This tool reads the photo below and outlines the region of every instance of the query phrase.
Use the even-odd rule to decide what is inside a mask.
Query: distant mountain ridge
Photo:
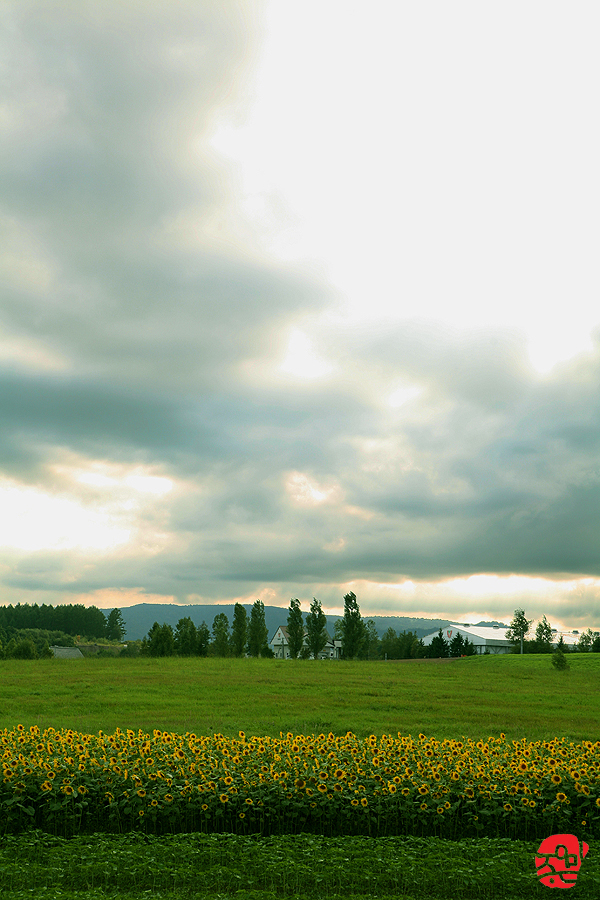
[[[189,616],[197,627],[205,621],[210,630],[215,616],[220,613],[226,613],[231,625],[233,620],[234,604],[188,605],[140,603],[134,606],[120,608],[126,629],[126,640],[140,640],[147,635],[154,622],[170,625],[174,628],[179,620]],[[450,618],[439,619],[399,616],[380,616],[363,614],[364,620],[373,619],[380,638],[390,626],[398,633],[405,631],[413,631],[419,637],[423,637],[455,620]],[[265,620],[270,640],[279,626],[287,623],[288,608],[265,606]],[[327,628],[332,636],[335,623],[341,616],[327,616]],[[243,604],[249,617],[253,604]],[[499,623],[481,622],[476,624],[503,624]]]

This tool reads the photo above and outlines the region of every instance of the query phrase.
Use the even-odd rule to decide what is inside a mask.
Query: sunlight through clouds
[[[86,549],[100,551],[109,551],[129,541],[131,532],[105,510],[86,508],[74,500],[58,497],[3,480],[0,483],[0,505],[2,512],[0,523],[0,545],[25,551]]]
[[[317,506],[334,497],[337,493],[336,487],[323,487],[318,485],[313,482],[304,474],[300,472],[292,472],[288,477],[286,481],[286,488],[291,498],[297,503],[301,505]]]
[[[293,329],[290,338],[286,354],[279,371],[307,379],[314,379],[329,374],[332,370],[332,366],[318,357],[308,336],[298,329]]]

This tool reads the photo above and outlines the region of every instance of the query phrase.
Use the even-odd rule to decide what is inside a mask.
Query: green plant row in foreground
[[[370,895],[461,898],[523,898],[547,896],[536,878],[534,859],[537,844],[503,839],[464,840],[456,842],[432,838],[327,838],[315,835],[275,836],[269,838],[235,835],[180,835],[156,837],[137,834],[81,836],[67,840],[32,831],[29,835],[7,836],[0,847],[0,888],[3,892],[25,890],[41,893],[42,889],[61,888],[68,891],[151,892],[174,891],[181,895],[207,893],[229,895],[239,892],[270,891],[274,896],[315,897]],[[600,863],[591,850],[582,867],[575,891],[580,899],[600,896]]]
[[[273,738],[180,735],[156,729],[152,735],[131,731],[92,735],[21,727],[0,733],[3,779],[0,788],[1,830],[14,833],[37,827],[64,836],[90,831],[213,832],[276,834],[310,832],[333,836],[338,834],[382,836],[404,834],[457,838],[482,836],[538,839],[552,833],[571,832],[588,841],[600,831],[600,742],[574,744],[561,739],[543,742],[507,742],[503,736],[473,742],[386,735],[359,740],[355,735],[289,735]]]

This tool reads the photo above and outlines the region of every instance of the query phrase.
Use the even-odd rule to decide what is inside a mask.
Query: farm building
[[[83,655],[79,649],[75,647],[67,647],[51,646],[50,649],[52,652],[54,658],[70,659],[83,658]]]
[[[279,626],[269,644],[269,646],[274,654],[275,658],[290,658],[288,633],[287,626]],[[339,658],[341,651],[341,641],[337,640],[332,640],[326,630],[327,641],[323,649],[319,655],[319,659],[328,659]],[[306,640],[306,628],[305,630],[305,642]]]
[[[507,626],[474,626],[451,623],[447,623],[441,630],[445,640],[450,643],[457,634],[461,635],[463,639],[467,638],[475,647],[476,653],[481,654],[488,652],[494,654],[511,652],[513,645],[506,637]],[[439,633],[439,629],[423,638],[423,643],[428,647]]]
[[[553,632],[553,646],[556,647],[561,637],[562,637],[563,643],[567,645],[572,650],[578,643],[580,635],[578,631],[572,632],[557,632]]]

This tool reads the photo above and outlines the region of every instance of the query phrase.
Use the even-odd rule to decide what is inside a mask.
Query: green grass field
[[[509,739],[541,740],[560,736],[576,741],[600,739],[600,654],[569,656],[570,670],[554,671],[549,656],[488,656],[449,661],[354,662],[198,659],[97,659],[0,662],[0,729],[34,725],[92,733],[126,728],[234,736],[241,730],[256,735],[353,731],[361,737],[382,733],[425,734],[440,739],[506,734]],[[512,900],[547,896],[547,890],[536,880],[533,862],[536,848],[531,842],[500,840],[446,841],[431,839],[320,838],[313,835],[280,836],[264,839],[217,835],[194,836],[82,835],[65,841],[36,831],[0,841],[0,890],[7,899],[40,898],[47,900],[100,900],[116,896],[139,900],[144,897],[255,900],[362,898],[413,900],[469,897],[475,900]],[[600,869],[592,846],[574,893],[580,898],[600,898]]]
[[[390,733],[417,734],[421,732],[437,738],[484,737],[504,732],[509,738],[546,739],[559,735],[573,740],[600,739],[600,654],[569,656],[570,670],[561,673],[552,668],[550,656],[515,655],[473,657],[451,661],[410,661],[362,662],[231,659],[97,659],[0,662],[0,728],[10,728],[18,724],[71,729],[91,733],[122,728],[236,735],[241,728],[248,734],[277,736],[281,732],[308,733],[352,731],[359,735]]]

